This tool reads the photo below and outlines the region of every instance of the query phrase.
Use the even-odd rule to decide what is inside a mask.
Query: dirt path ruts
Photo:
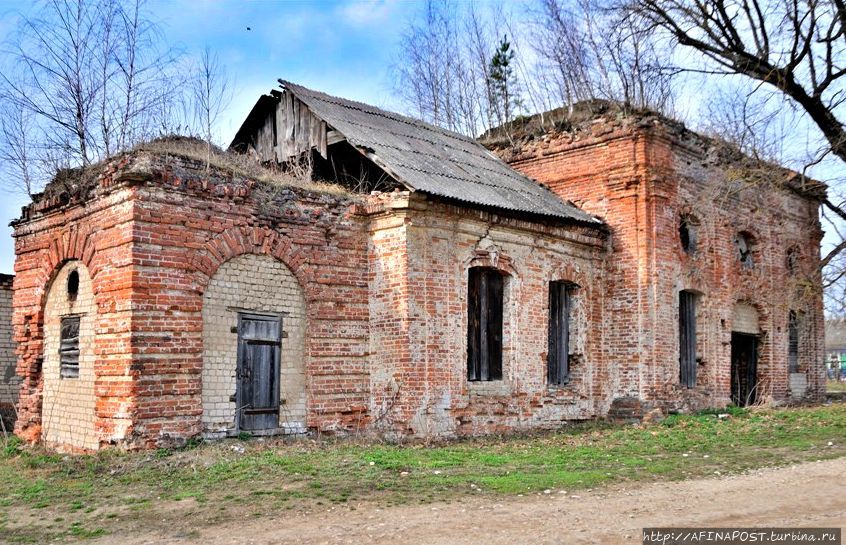
[[[429,545],[640,544],[641,529],[650,526],[805,526],[846,527],[846,458],[765,470],[742,475],[666,483],[606,487],[589,492],[552,493],[525,497],[474,497],[450,503],[381,508],[363,506],[355,510],[344,507],[312,514],[281,514],[277,517],[204,527],[200,521],[186,533],[184,528],[177,534],[151,530],[147,533],[102,538],[98,543],[124,543],[129,545],[191,543],[208,545],[253,544],[354,544]]]

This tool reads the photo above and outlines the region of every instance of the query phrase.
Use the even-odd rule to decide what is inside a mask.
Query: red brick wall
[[[764,393],[779,401],[788,397],[787,348],[787,318],[789,310],[804,311],[801,346],[801,367],[808,377],[811,397],[820,397],[822,390],[823,320],[821,291],[817,269],[821,232],[818,220],[818,202],[764,182],[733,185],[726,180],[732,172],[712,161],[705,141],[674,126],[663,124],[595,122],[590,130],[574,135],[559,135],[525,143],[520,151],[503,153],[515,168],[544,183],[565,198],[602,217],[611,226],[613,255],[609,260],[605,315],[609,318],[608,362],[621,375],[614,396],[636,395],[670,409],[723,405],[729,401],[731,314],[736,301],[752,302],[758,309],[762,335],[759,371]],[[698,354],[702,359],[695,389],[689,391],[678,386],[678,291],[687,288],[700,293]],[[753,270],[741,269],[733,242],[736,233],[745,229],[757,235],[757,264]],[[700,221],[699,250],[690,257],[681,248],[678,232],[681,213],[690,213]],[[791,275],[786,270],[786,250],[791,247],[803,248],[799,274]]]
[[[103,442],[107,443],[115,437],[122,438],[125,431],[131,427],[131,415],[133,410],[130,328],[132,272],[131,246],[133,241],[131,225],[134,191],[130,188],[122,188],[89,203],[58,210],[42,205],[38,219],[19,223],[15,228],[16,247],[14,307],[13,323],[18,356],[17,373],[22,380],[15,431],[26,439],[37,440],[41,433],[41,407],[44,307],[47,291],[56,272],[64,262],[75,259],[83,262],[92,275],[93,290],[98,313],[95,322],[96,388],[98,397],[95,412],[95,427]]]
[[[31,441],[40,437],[42,331],[44,294],[55,270],[68,259],[81,259],[90,270],[97,304],[96,368],[97,426],[101,446],[114,441],[134,448],[177,442],[201,432],[202,294],[211,276],[224,261],[245,253],[271,254],[285,263],[305,290],[308,313],[307,372],[309,399],[309,426],[329,431],[362,429],[369,422],[367,238],[362,221],[351,213],[351,203],[346,197],[285,189],[276,192],[273,202],[251,200],[252,183],[222,178],[207,180],[200,165],[172,160],[156,168],[145,184],[129,185],[117,176],[132,166],[119,165],[117,174],[105,173],[98,183],[97,196],[86,202],[63,205],[57,199],[36,206],[16,228],[15,332],[19,347],[18,374],[24,377],[17,431]]]
[[[183,437],[197,433],[201,411],[199,375],[202,363],[201,302],[203,290],[218,267],[232,257],[246,253],[269,254],[280,260],[292,271],[306,294],[306,377],[309,409],[308,426],[328,431],[354,431],[368,425],[369,386],[367,372],[368,308],[366,238],[361,221],[350,214],[350,203],[344,198],[294,191],[276,197],[273,207],[280,208],[269,216],[257,212],[255,204],[243,198],[220,198],[205,191],[150,186],[140,189],[135,211],[136,259],[139,289],[132,330],[149,345],[135,357],[139,372],[138,426],[146,438],[167,434]]]
[[[220,265],[247,252],[274,256],[294,274],[305,296],[307,427],[328,432],[376,432],[390,436],[460,435],[554,426],[564,421],[605,416],[616,399],[631,399],[673,410],[722,405],[728,401],[732,309],[739,300],[756,306],[762,331],[761,374],[767,394],[780,401],[788,397],[787,316],[790,309],[803,312],[801,367],[815,396],[822,388],[822,310],[817,268],[820,232],[815,202],[784,191],[753,186],[727,191],[725,171],[710,163],[696,141],[663,127],[595,126],[591,136],[549,138],[526,145],[512,164],[608,222],[610,237],[602,229],[515,218],[453,205],[402,191],[363,198],[280,187],[272,192],[191,161],[138,154],[106,166],[90,197],[81,200],[41,199],[16,225],[15,332],[22,383],[17,431],[31,441],[41,437],[41,375],[45,292],[61,263],[78,258],[90,271],[97,310],[95,348],[96,429],[101,446],[113,444],[136,448],[177,443],[202,432],[203,292]],[[502,381],[469,384],[466,378],[467,270],[474,266],[494,267],[506,274]],[[555,279],[578,283],[572,379],[565,387],[551,388],[546,383],[548,284]],[[678,387],[678,292],[684,288],[700,292],[698,352],[702,359],[696,389]],[[738,264],[732,238],[741,229],[756,235],[756,268],[747,271]],[[692,257],[681,251],[677,225],[683,212],[698,219],[699,249]],[[785,251],[796,246],[804,252],[798,275],[787,273]]]
[[[182,160],[135,157],[105,171],[88,203],[53,201],[34,207],[17,226],[16,333],[20,343],[18,372],[25,378],[18,431],[32,441],[40,438],[40,374],[42,310],[45,290],[60,263],[79,258],[90,270],[97,305],[96,374],[97,431],[100,446],[115,443],[132,449],[177,443],[202,432],[202,297],[209,280],[223,263],[244,253],[269,254],[280,260],[295,276],[305,295],[307,427],[328,432],[377,432],[390,436],[467,434],[554,425],[568,419],[597,417],[607,409],[609,369],[604,365],[602,320],[605,234],[594,228],[546,225],[428,201],[419,196],[396,192],[354,202],[348,197],[283,188],[270,201],[249,182],[205,174],[202,166]],[[505,352],[506,380],[499,384],[468,385],[466,379],[467,268],[476,265],[495,266],[509,274]],[[550,280],[570,280],[579,283],[579,361],[573,365],[573,381],[567,387],[551,390],[546,385],[547,289]],[[120,177],[145,161],[155,166],[144,176]]]
[[[651,230],[649,210],[653,197],[648,178],[649,147],[645,138],[636,135],[632,137],[608,134],[572,142],[564,138],[547,142],[536,147],[527,147],[523,154],[511,159],[512,166],[547,185],[558,194],[606,221],[611,229],[612,258],[607,263],[605,342],[606,357],[614,372],[608,379],[613,397],[642,396],[644,383],[651,373],[651,355],[643,348],[654,344],[648,279],[652,273],[651,249],[653,243],[647,235]]]
[[[395,194],[380,196],[381,205],[371,211],[371,380],[374,398],[373,418],[378,430],[390,435],[451,436],[555,426],[566,420],[593,418],[607,411],[607,381],[611,374],[604,362],[602,321],[605,244],[605,233],[593,228],[530,222],[428,200],[419,195]],[[475,266],[495,267],[506,274],[502,381],[468,383],[466,376],[467,294],[468,268]],[[574,334],[579,354],[572,367],[572,381],[566,387],[548,387],[546,366],[549,281],[568,280],[579,283],[578,331]]]

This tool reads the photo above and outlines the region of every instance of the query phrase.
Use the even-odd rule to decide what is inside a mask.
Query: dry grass
[[[240,177],[256,181],[276,187],[286,188],[291,187],[339,196],[352,196],[350,192],[342,186],[326,182],[312,180],[310,169],[305,165],[287,170],[267,167],[248,155],[223,150],[213,145],[210,150],[206,142],[195,138],[175,136],[157,139],[137,146],[131,151],[145,151],[161,156],[173,156],[200,163],[207,164],[208,168],[231,177]]]
[[[826,384],[826,391],[832,393],[846,393],[846,381],[828,380]]]

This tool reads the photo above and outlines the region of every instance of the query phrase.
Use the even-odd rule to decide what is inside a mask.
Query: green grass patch
[[[208,443],[193,442],[188,448],[135,453],[105,452],[88,456],[60,456],[10,440],[0,452],[0,529],[10,542],[41,542],[54,539],[81,540],[120,532],[127,521],[163,526],[161,512],[189,510],[193,517],[175,517],[174,527],[189,525],[192,518],[220,520],[287,509],[304,509],[369,502],[386,505],[447,500],[464,496],[520,495],[578,490],[613,482],[647,480],[675,480],[846,455],[846,403],[818,407],[749,411],[733,408],[690,415],[671,415],[660,424],[648,426],[614,426],[597,423],[573,425],[554,432],[527,436],[489,437],[435,445],[361,444],[351,440],[295,441],[244,438]]]

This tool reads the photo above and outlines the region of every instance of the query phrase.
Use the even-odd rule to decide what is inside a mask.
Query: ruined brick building
[[[16,250],[14,316],[20,384],[18,434],[65,450],[93,450],[109,445],[137,448],[178,443],[190,437],[249,433],[358,432],[388,436],[454,436],[558,426],[567,421],[638,414],[653,408],[672,411],[819,396],[823,386],[818,204],[822,188],[800,183],[778,168],[761,178],[720,152],[720,147],[659,116],[611,110],[579,125],[522,137],[496,150],[511,167],[473,140],[379,109],[284,83],[282,91],[260,97],[231,146],[255,162],[307,169],[331,184],[277,184],[174,151],[138,149],[74,177],[59,177],[15,221]]]

